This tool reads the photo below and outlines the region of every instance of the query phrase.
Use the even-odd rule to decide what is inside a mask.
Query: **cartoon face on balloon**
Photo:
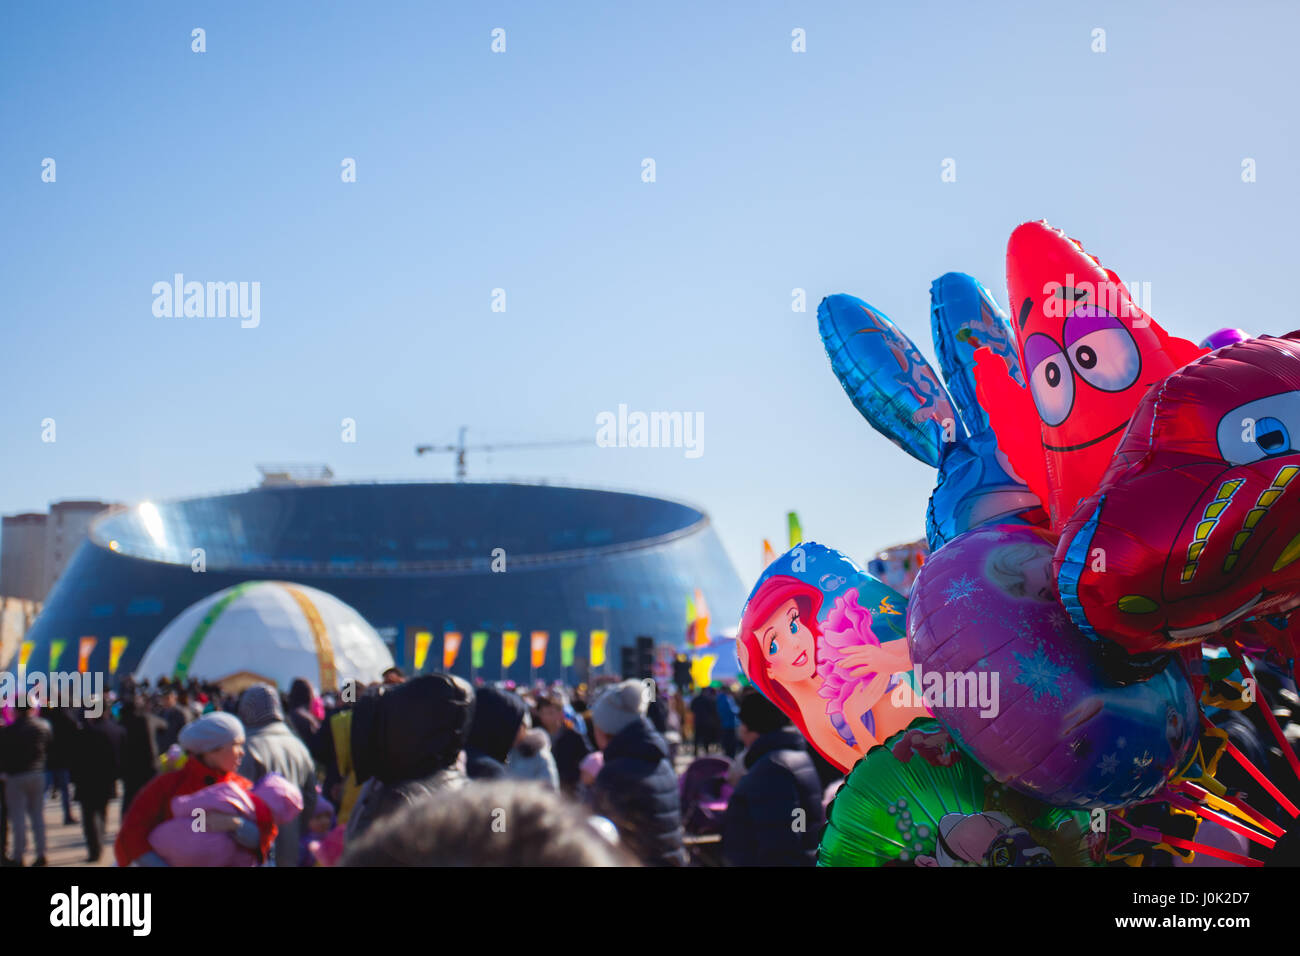
[[[929,711],[910,694],[895,693],[908,684],[912,668],[903,626],[906,600],[835,551],[807,541],[774,561],[757,583],[745,607],[737,639],[737,652],[741,667],[752,682],[790,718],[813,746],[833,763],[847,772],[870,748]]]
[[[1052,528],[1059,531],[1080,500],[1095,490],[1136,407],[1148,388],[1206,351],[1190,342],[1167,334],[1132,299],[1127,288],[1112,271],[1105,270],[1075,242],[1043,222],[1023,224],[1012,233],[1007,252],[1008,286],[1027,390],[1019,388],[1006,371],[1004,363],[990,352],[976,355],[978,391],[1013,467],[1046,504]]]
[[[1074,621],[1086,633],[1115,641],[1133,653],[1144,653],[1198,642],[1245,622],[1283,614],[1300,604],[1300,404],[1300,334],[1228,344],[1172,376],[1144,399],[1103,483],[1067,525],[1054,559],[1061,592]]]

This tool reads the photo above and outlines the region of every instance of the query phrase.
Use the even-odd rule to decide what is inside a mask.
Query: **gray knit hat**
[[[183,727],[179,734],[178,743],[183,750],[199,755],[203,755],[219,749],[245,737],[244,728],[238,718],[229,713],[214,711]]]
[[[597,728],[612,736],[616,735],[646,713],[648,704],[646,686],[642,681],[627,680],[611,686],[596,701],[591,712],[593,720]]]
[[[247,728],[252,729],[261,727],[276,721],[283,721],[284,717],[279,694],[274,688],[264,684],[256,684],[247,688],[239,700],[238,709],[238,717]]]

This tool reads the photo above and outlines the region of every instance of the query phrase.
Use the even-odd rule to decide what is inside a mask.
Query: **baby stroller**
[[[722,757],[699,757],[688,766],[679,779],[679,789],[686,846],[691,855],[693,866],[721,866],[721,830],[722,818],[733,790],[727,779],[731,763]]]

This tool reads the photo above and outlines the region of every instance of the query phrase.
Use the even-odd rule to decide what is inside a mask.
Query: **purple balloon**
[[[1252,337],[1243,330],[1236,328],[1220,328],[1208,336],[1200,343],[1201,347],[1215,350],[1224,346],[1247,340]]]
[[[968,753],[1000,782],[1056,806],[1117,808],[1152,795],[1185,765],[1198,734],[1197,702],[1181,664],[1173,654],[1150,678],[1120,686],[1101,670],[1097,647],[1075,628],[1059,600],[1051,570],[1052,534],[1024,526],[994,525],[970,531],[933,553],[922,567],[909,598],[907,628],[914,665],[914,684],[940,721]]]

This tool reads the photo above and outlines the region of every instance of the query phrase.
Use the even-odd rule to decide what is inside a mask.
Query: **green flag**
[[[488,642],[488,632],[476,631],[471,634],[472,649],[472,665],[475,670],[484,668],[484,655]]]
[[[792,511],[788,513],[789,543],[791,549],[801,543],[803,539],[800,523],[796,512]]]
[[[573,630],[565,630],[561,632],[561,661],[562,667],[570,667],[574,666],[574,656],[577,638],[577,633]]]
[[[66,640],[52,640],[50,644],[49,669],[52,673],[58,670],[58,662],[67,644]]]

